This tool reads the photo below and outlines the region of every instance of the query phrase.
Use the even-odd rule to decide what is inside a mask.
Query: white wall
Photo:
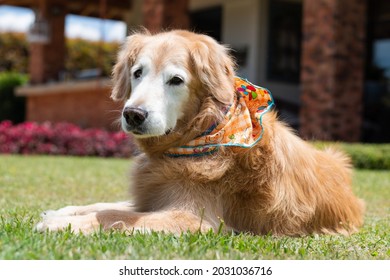
[[[259,58],[258,46],[259,38],[259,7],[261,0],[190,0],[190,10],[193,11],[215,6],[222,6],[222,42],[230,47],[237,49],[247,47],[248,53],[245,67],[238,69],[238,75],[246,78],[256,83],[258,72],[257,62]]]
[[[260,11],[259,7],[260,1],[256,0],[230,0],[228,1],[224,1],[223,12],[223,20],[222,41],[235,49],[247,48],[248,52],[247,54],[246,65],[242,67],[238,70],[238,75],[246,78],[256,84],[258,73],[257,65],[259,60],[258,44],[259,42],[259,21],[260,17],[259,15]]]

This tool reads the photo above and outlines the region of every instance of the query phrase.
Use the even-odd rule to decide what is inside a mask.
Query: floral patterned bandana
[[[251,148],[261,139],[263,134],[262,117],[275,104],[270,92],[266,89],[252,84],[243,78],[235,77],[235,85],[237,98],[234,103],[227,107],[224,119],[221,123],[213,125],[201,135],[187,143],[186,145],[169,149],[165,154],[172,157],[193,156],[201,156],[210,154],[218,150],[219,147],[224,146]]]

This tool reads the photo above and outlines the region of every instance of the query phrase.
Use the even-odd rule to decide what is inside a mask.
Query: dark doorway
[[[390,16],[390,2],[387,0],[379,0],[375,1],[368,1],[367,34],[367,47],[364,96],[364,104],[363,127],[362,140],[365,142],[390,142],[390,131],[389,127],[390,113]]]
[[[222,25],[222,6],[215,6],[217,7],[208,8],[195,11],[190,13],[191,30],[196,32],[208,35],[220,42],[221,41]]]

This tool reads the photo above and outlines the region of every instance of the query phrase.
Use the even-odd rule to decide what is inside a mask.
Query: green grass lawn
[[[2,155],[0,159],[0,259],[390,259],[390,170],[354,170],[354,189],[357,194],[367,202],[367,210],[365,224],[360,232],[349,237],[339,236],[322,236],[316,235],[299,238],[242,235],[204,234],[195,234],[185,233],[179,236],[159,233],[126,235],[118,232],[98,232],[89,236],[71,233],[69,230],[57,233],[38,233],[33,228],[39,220],[40,211],[49,209],[56,209],[71,204],[85,204],[104,201],[122,201],[128,198],[127,174],[131,164],[130,160],[114,159],[34,156],[28,157]]]

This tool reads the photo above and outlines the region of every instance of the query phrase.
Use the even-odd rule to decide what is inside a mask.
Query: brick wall
[[[43,122],[48,120],[52,122],[60,122],[64,121],[73,123],[85,128],[91,127],[104,128],[110,130],[119,130],[120,126],[118,121],[121,113],[122,105],[114,102],[109,98],[111,91],[111,87],[93,87],[89,90],[83,89],[74,89],[67,91],[66,89],[56,90],[53,92],[47,92],[43,94],[27,94],[27,120],[32,121]]]
[[[364,72],[364,56],[365,22],[366,0],[305,0],[303,16],[303,44],[301,76],[302,93],[301,97],[302,105],[300,117],[300,132],[303,137],[311,139],[354,141],[360,141],[362,118],[362,103]]]

